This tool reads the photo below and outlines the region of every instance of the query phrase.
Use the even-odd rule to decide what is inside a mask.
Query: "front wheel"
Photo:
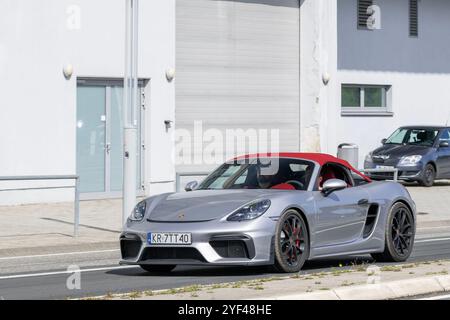
[[[436,171],[433,165],[431,164],[427,164],[424,170],[423,175],[423,180],[419,181],[422,186],[428,187],[432,187],[434,184],[434,183],[436,176]]]
[[[172,271],[176,266],[177,265],[140,265],[140,267],[144,270],[148,272],[157,273],[163,273]]]
[[[299,272],[303,266],[309,255],[309,239],[306,224],[302,216],[296,210],[287,210],[280,218],[276,227],[274,252],[275,256],[275,268],[280,272],[290,273]]]
[[[372,254],[372,256],[376,261],[385,262],[402,262],[407,260],[412,252],[415,234],[415,224],[411,210],[404,204],[399,202],[392,207],[388,215],[385,233],[385,247],[384,252]]]

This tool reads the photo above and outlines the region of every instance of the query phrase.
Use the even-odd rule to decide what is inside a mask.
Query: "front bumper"
[[[189,223],[158,223],[145,221],[140,223],[128,223],[120,237],[121,255],[121,264],[139,265],[143,264],[156,265],[262,265],[273,264],[273,239],[277,223],[269,218],[262,217],[254,221],[244,222],[228,222],[216,221]],[[148,232],[188,232],[192,234],[192,245],[152,245],[147,242],[147,236]]]
[[[422,180],[423,176],[423,172],[424,166],[420,163],[414,166],[398,166],[397,163],[377,163],[373,162],[365,161],[364,165],[364,169],[375,169],[379,166],[392,167],[398,169],[398,180],[405,181],[418,181]],[[394,172],[372,172],[365,174],[369,177],[374,180],[394,180]]]

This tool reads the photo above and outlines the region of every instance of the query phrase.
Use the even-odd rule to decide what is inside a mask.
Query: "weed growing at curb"
[[[400,266],[383,266],[380,270],[380,271],[385,272],[398,272],[402,271],[402,267]]]

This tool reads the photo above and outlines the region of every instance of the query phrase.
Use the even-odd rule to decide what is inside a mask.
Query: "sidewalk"
[[[35,205],[5,206],[0,207],[0,256],[29,254],[29,252],[50,253],[65,251],[71,248],[75,250],[86,250],[99,247],[103,248],[118,247],[118,239],[122,225],[122,201],[118,199],[108,200],[80,201],[80,218],[79,237],[73,238],[74,224],[73,203],[39,204]]]
[[[122,201],[118,199],[108,200],[84,201],[80,202],[80,226],[78,239],[73,237],[73,203],[43,204],[34,205],[6,206],[0,207],[0,256],[16,255],[34,253],[42,253],[66,251],[72,249],[76,251],[95,248],[118,248],[118,238],[121,228]],[[418,207],[418,236],[425,234],[440,235],[444,233],[450,234],[450,181],[436,183],[438,185],[432,188],[426,188],[415,186],[407,186]]]
[[[450,288],[450,261],[427,262],[380,266],[372,265],[357,265],[350,269],[342,268],[336,268],[329,272],[322,272],[310,274],[300,274],[227,283],[207,285],[197,285],[173,289],[137,292],[122,294],[111,294],[99,297],[92,297],[96,299],[105,299],[170,300],[263,300],[269,299],[282,300],[375,300],[396,299],[433,293],[448,292]]]

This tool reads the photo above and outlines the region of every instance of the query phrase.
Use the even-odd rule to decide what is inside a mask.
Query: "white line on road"
[[[72,252],[60,253],[48,254],[36,255],[20,256],[4,257],[0,257],[0,260],[24,259],[31,258],[51,257],[56,256],[75,255],[92,254],[99,253],[116,252],[121,251],[118,249],[112,249],[108,250],[89,251],[79,252]]]
[[[448,238],[433,238],[418,240],[415,241],[415,243],[421,243],[430,242],[434,242],[449,241],[450,239],[450,237],[446,237]]]
[[[39,277],[46,276],[57,275],[68,274],[72,274],[77,273],[73,271],[69,271],[65,270],[67,271],[60,271],[41,273],[24,274],[12,275],[4,276],[0,276],[0,280],[16,279],[21,278]],[[85,272],[106,271],[125,269],[138,268],[138,266],[116,266],[114,267],[93,268],[89,269],[82,269],[78,272],[82,273]]]
[[[418,227],[417,230],[435,229],[450,229],[450,226],[437,226],[433,227]]]

